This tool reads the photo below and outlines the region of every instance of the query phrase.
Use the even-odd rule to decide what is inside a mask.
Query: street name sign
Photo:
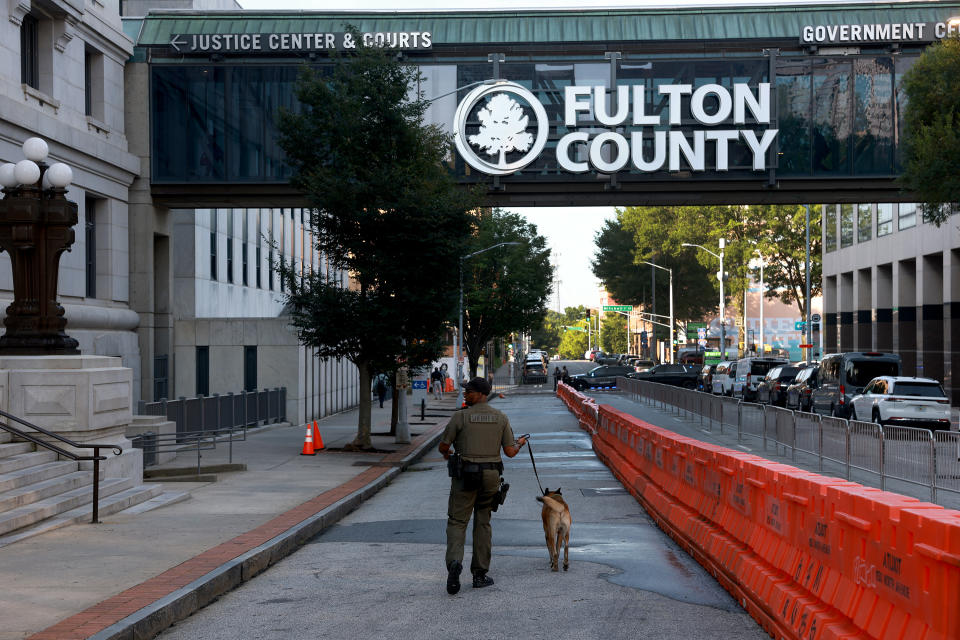
[[[628,313],[633,310],[633,305],[603,305],[602,310],[607,311]]]

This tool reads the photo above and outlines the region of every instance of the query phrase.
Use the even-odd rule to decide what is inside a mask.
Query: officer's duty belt
[[[479,463],[464,461],[462,469],[464,473],[475,473],[479,471],[490,469],[494,469],[503,472],[503,466],[502,462],[487,462]]]

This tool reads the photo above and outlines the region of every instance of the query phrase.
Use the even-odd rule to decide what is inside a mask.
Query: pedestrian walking
[[[562,381],[566,384],[570,384],[570,378],[567,367],[563,365],[561,373],[561,377]]]
[[[454,413],[443,433],[438,449],[447,461],[451,477],[446,534],[447,545],[445,559],[447,571],[447,592],[452,595],[459,592],[467,525],[473,513],[473,550],[471,564],[472,582],[473,588],[483,588],[495,583],[488,575],[492,550],[491,512],[500,502],[503,465],[500,450],[510,458],[514,457],[526,442],[526,437],[515,440],[507,416],[490,406],[486,400],[492,389],[485,379],[476,376],[464,386],[466,408]]]
[[[555,367],[553,375],[554,381],[554,391],[558,390],[558,385],[562,376],[561,371],[559,367]]]
[[[431,387],[434,397],[438,400],[442,398],[443,392],[443,375],[436,366],[430,376],[431,380]]]
[[[387,387],[386,385],[385,374],[381,373],[377,376],[375,387],[376,394],[379,400],[379,405],[382,409],[386,393]]]

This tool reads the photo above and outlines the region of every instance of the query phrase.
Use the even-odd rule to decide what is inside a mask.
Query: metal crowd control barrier
[[[149,402],[140,401],[138,405],[138,414],[160,416],[176,423],[178,434],[232,430],[286,421],[286,387],[279,387],[260,391],[220,394],[214,394],[208,397],[202,395],[192,398],[181,397],[176,400],[161,399],[157,402]]]
[[[769,405],[761,405],[673,386],[619,377],[617,386],[636,401],[671,411],[685,412],[713,430],[713,425],[718,424],[722,434],[725,427],[736,428],[738,442],[747,436],[760,440],[765,451],[772,441],[779,455],[788,455],[796,462],[798,454],[812,457],[821,472],[840,475],[850,480],[856,471],[858,477],[864,473],[876,475],[881,489],[886,489],[888,479],[929,488],[931,501],[935,501],[938,490],[960,493],[960,433],[893,426],[882,427],[878,424],[789,410]]]

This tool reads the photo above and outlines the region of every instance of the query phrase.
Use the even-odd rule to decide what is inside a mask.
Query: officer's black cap
[[[489,395],[491,388],[487,380],[481,377],[474,377],[464,385],[464,391],[475,391],[485,395]]]

